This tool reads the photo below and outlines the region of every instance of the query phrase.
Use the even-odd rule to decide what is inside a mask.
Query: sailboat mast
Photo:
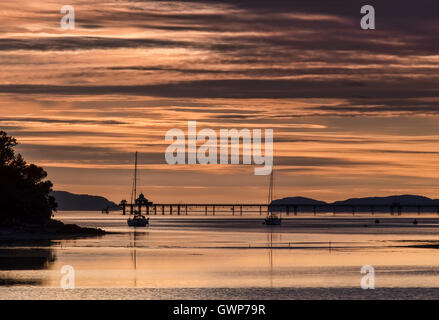
[[[273,193],[274,185],[273,176],[274,170],[272,170],[270,177],[269,193],[268,196],[268,205],[270,205],[273,200],[274,194],[273,196],[274,191]]]
[[[133,188],[134,196],[134,201],[136,201],[137,197],[137,162],[138,154],[136,150],[135,157],[135,162],[134,179],[134,190]]]

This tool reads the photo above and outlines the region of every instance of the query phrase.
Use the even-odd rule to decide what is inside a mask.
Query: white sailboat
[[[267,216],[264,221],[263,224],[268,225],[281,225],[282,220],[280,216],[273,212],[273,208],[271,206],[274,196],[274,169],[273,167],[270,177],[270,182],[268,200],[268,211]]]
[[[127,219],[128,226],[133,227],[144,227],[148,225],[149,225],[149,219],[144,216],[138,211],[134,210],[134,214],[133,218],[131,218]],[[133,202],[141,204],[139,201],[143,201],[144,199],[143,194],[137,198],[137,157],[138,153],[136,151],[135,156],[135,162],[134,173],[133,186],[131,194],[131,202],[129,203],[133,204]]]

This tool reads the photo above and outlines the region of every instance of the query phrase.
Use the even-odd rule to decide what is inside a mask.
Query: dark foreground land
[[[32,224],[25,224],[4,226],[0,226],[0,243],[12,243],[18,241],[47,240],[55,240],[77,238],[95,236],[101,236],[109,233],[99,228],[81,227],[75,224],[64,224],[63,222],[56,220],[50,220],[50,222],[44,225]]]

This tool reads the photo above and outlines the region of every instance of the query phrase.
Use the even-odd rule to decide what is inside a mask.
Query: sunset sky
[[[134,152],[139,150],[140,174],[140,190],[153,202],[266,202],[268,193],[269,176],[254,176],[254,166],[228,165],[197,165],[171,166],[165,163],[166,131],[172,128],[187,129],[187,121],[196,120],[199,128],[210,128],[218,132],[222,128],[273,128],[275,144],[275,193],[276,197],[303,196],[329,201],[361,196],[401,194],[419,194],[439,199],[439,4],[438,0],[398,1],[258,1],[126,1],[122,0],[54,1],[17,0],[0,2],[0,128],[20,141],[18,149],[28,161],[44,166],[57,190],[102,195],[114,201],[129,197]],[[363,4],[375,5],[377,30],[362,30],[360,9]],[[75,6],[76,30],[60,29],[61,7],[65,4]]]

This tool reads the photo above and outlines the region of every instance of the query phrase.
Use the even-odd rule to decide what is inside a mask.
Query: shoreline
[[[88,237],[99,237],[104,235],[113,233],[104,230],[100,228],[82,227],[76,224],[66,224],[61,221],[52,219],[50,222],[44,225],[30,224],[25,224],[5,226],[0,226],[0,243],[5,243],[29,241],[48,240],[57,240],[72,239]]]

